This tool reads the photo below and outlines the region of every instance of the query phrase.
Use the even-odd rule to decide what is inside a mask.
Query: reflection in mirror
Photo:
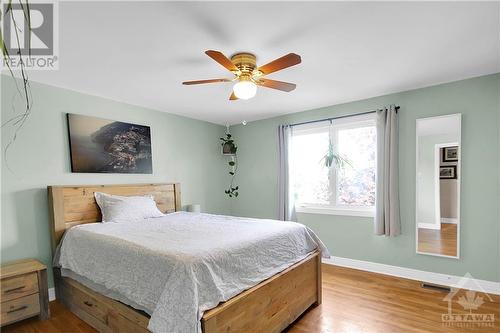
[[[445,116],[417,119],[416,130],[416,203],[417,253],[459,258],[460,205],[460,182],[461,172],[460,168],[461,152],[461,114],[454,114]]]

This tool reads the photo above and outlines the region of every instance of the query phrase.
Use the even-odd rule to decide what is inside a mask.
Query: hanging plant
[[[222,154],[224,155],[228,155],[232,156],[236,154],[237,150],[237,148],[232,137],[230,133],[226,133],[226,138],[222,138],[221,136],[220,140],[222,141]]]
[[[321,162],[326,166],[324,167],[330,168],[333,166],[337,169],[344,169],[347,165],[352,167],[352,165],[350,161],[344,157],[340,155],[335,153],[334,149],[332,144],[330,140],[328,150],[327,152],[320,161],[321,164]]]
[[[221,137],[222,154],[228,156],[229,156],[228,164],[229,168],[229,174],[231,178],[229,188],[225,190],[225,194],[227,194],[230,198],[239,196],[238,195],[239,186],[234,186],[234,179],[236,175],[237,169],[237,147],[229,131],[229,127],[227,127],[226,137]]]
[[[320,161],[320,163],[323,163],[325,167],[330,168],[333,166],[336,170],[340,170],[345,168],[347,165],[351,167],[352,167],[352,165],[350,161],[346,158],[336,153],[335,152],[332,142],[332,130],[331,132],[332,121],[330,120],[329,142],[328,149],[326,153]]]
[[[2,51],[3,65],[7,67],[14,81],[18,95],[23,99],[23,110],[10,118],[1,124],[2,129],[8,125],[14,128],[14,132],[11,138],[4,148],[4,154],[7,162],[7,153],[9,148],[15,141],[18,133],[30,116],[33,102],[31,93],[30,82],[26,70],[23,57],[20,36],[21,28],[15,18],[12,0],[8,0],[6,3],[2,2],[2,8],[0,8],[0,40]],[[31,22],[29,1],[18,0],[19,6],[23,13],[24,25],[29,32],[28,35],[27,56],[31,58]],[[6,18],[10,19],[16,42],[16,55],[9,54],[9,49],[5,43],[2,28]],[[22,80],[22,86],[19,85],[13,71],[10,63],[15,56],[19,65],[18,69]],[[1,11],[5,8],[5,12]]]

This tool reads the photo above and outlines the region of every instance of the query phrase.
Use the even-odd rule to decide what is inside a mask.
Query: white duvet
[[[325,257],[329,256],[327,249],[310,229],[298,223],[205,214],[178,212],[162,217],[127,223],[95,223],[76,226],[67,231],[55,260],[55,265],[60,266],[64,276],[67,269],[108,290],[108,295],[121,295],[116,298],[146,311],[151,317],[148,328],[154,332],[201,332],[201,318],[204,311],[210,309],[283,270],[302,259],[316,249],[320,249]]]

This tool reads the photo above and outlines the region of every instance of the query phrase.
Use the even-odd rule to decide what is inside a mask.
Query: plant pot
[[[225,155],[235,155],[236,153],[237,148],[236,147],[233,143],[224,143],[222,146],[222,154]]]

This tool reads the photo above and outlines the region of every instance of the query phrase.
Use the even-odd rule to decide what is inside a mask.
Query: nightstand
[[[47,272],[46,266],[34,259],[27,259],[13,262],[0,266],[0,287],[1,315],[0,326],[6,325],[34,316],[38,315],[41,320],[49,319]]]

